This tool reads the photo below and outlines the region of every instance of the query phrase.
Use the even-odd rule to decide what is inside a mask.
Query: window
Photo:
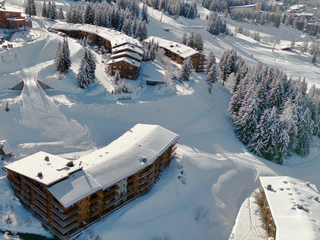
[[[131,79],[132,77],[132,75],[127,75],[129,76],[127,77]]]
[[[113,72],[116,72],[116,70],[113,70]]]
[[[113,68],[117,68],[118,67],[114,65]]]
[[[119,69],[121,69],[121,66],[119,66]]]
[[[130,67],[129,66],[129,70],[132,70],[134,68]]]

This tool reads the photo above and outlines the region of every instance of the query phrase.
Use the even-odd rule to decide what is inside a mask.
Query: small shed
[[[14,153],[13,152],[13,151],[11,147],[7,141],[8,140],[1,140],[0,143],[0,159],[2,159],[2,160],[6,157],[12,157]]]

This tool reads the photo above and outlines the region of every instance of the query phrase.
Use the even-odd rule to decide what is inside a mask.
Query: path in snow
[[[61,113],[52,99],[48,97],[44,91],[33,78],[29,72],[29,77],[26,78],[24,87],[21,94],[22,104],[20,108],[21,114],[21,119],[19,123],[28,127],[39,129],[42,135],[51,138],[53,138],[61,142],[64,146],[69,147],[75,146],[84,147],[90,140],[91,135],[87,126],[83,126],[73,119],[69,119]]]

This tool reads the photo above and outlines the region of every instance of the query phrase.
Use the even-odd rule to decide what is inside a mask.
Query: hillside
[[[288,175],[313,183],[320,189],[319,168],[320,164],[317,158],[320,152],[316,141],[310,155],[304,158],[293,155],[281,166],[253,155],[239,142],[233,131],[232,120],[227,110],[231,95],[227,88],[218,83],[213,85],[212,94],[208,93],[205,73],[194,73],[192,80],[183,84],[175,80],[174,86],[145,86],[144,78],[163,78],[165,69],[158,61],[144,62],[138,79],[130,82],[135,89],[131,100],[118,100],[111,94],[112,86],[109,79],[104,73],[105,66],[100,55],[96,54],[97,68],[97,82],[84,91],[76,86],[76,77],[84,48],[73,39],[69,39],[72,63],[72,69],[59,80],[52,66],[58,42],[63,39],[57,34],[45,31],[45,27],[52,25],[52,21],[34,18],[34,31],[40,35],[34,41],[15,43],[15,48],[6,51],[6,61],[0,63],[0,139],[7,139],[16,154],[13,161],[41,150],[72,159],[107,145],[137,123],[158,124],[180,135],[177,156],[164,172],[162,177],[149,193],[139,198],[85,231],[79,239],[94,239],[99,233],[100,239],[137,239],[141,240],[158,239],[207,239],[224,240],[228,239],[236,220],[238,212],[242,204],[259,185],[259,176],[278,175]],[[273,44],[261,43],[244,36],[223,36],[215,37],[207,32],[205,28],[195,30],[194,26],[205,26],[207,10],[198,6],[201,17],[193,20],[180,17],[174,21],[170,15],[164,14],[160,23],[161,12],[149,8],[150,22],[148,26],[148,34],[172,40],[180,41],[183,32],[200,32],[205,42],[205,54],[212,50],[219,59],[225,49],[235,48],[248,64],[255,65],[259,62],[274,67],[278,67],[292,77],[305,76],[310,87],[313,83],[319,87],[318,75],[319,71],[318,67],[311,64],[311,55],[302,55],[296,50],[289,52],[281,51],[279,46],[272,52]],[[25,210],[14,196],[2,170],[0,181],[0,201],[3,220],[0,224],[0,229],[4,231],[24,232],[48,235],[36,220]],[[259,26],[261,33],[279,35],[289,41],[283,40],[281,44],[290,44],[290,39],[302,40],[301,32],[281,25],[279,29]],[[26,79],[26,87],[23,92],[7,90],[22,79]],[[34,76],[55,89],[43,91],[35,85]],[[8,211],[16,218],[16,224],[8,223],[4,220]],[[64,9],[75,1],[67,0],[57,0],[57,5],[62,5]],[[22,0],[12,0],[10,4],[22,6]],[[241,23],[245,27],[256,30],[256,25]],[[239,24],[228,18],[229,27]],[[6,102],[10,103],[10,112],[4,111]],[[15,51],[19,52],[20,58],[11,57]],[[243,231],[250,231],[250,219],[249,224]]]

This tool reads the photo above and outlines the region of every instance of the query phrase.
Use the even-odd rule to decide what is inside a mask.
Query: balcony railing
[[[37,205],[35,205],[34,210],[35,211],[45,219],[47,219],[46,213],[45,215],[40,209],[39,209]]]
[[[98,196],[92,199],[91,200],[91,204],[98,202],[98,201],[102,198]]]
[[[35,206],[44,212],[45,216],[47,213],[47,209],[43,206],[37,201],[34,201]]]
[[[15,177],[13,177],[12,180],[18,185],[20,185],[20,181]]]
[[[62,219],[64,220],[69,217],[78,212],[78,208],[76,208],[67,213],[63,214],[65,213],[62,213],[53,207],[51,207],[52,212]]]
[[[60,208],[61,210],[62,205],[54,199],[52,197],[51,202],[52,204],[58,208]]]
[[[125,195],[113,201],[105,206],[104,205],[104,210],[105,210],[113,205],[118,202],[122,200],[127,197],[132,196],[130,195],[134,194],[133,190],[132,192],[129,192]]]
[[[99,211],[94,211],[96,212],[92,212],[91,215],[92,218],[96,216],[97,215],[99,215]]]
[[[40,189],[39,189],[35,186],[29,181],[25,178],[23,178],[23,182],[27,184],[27,185],[33,189],[40,195],[45,199],[46,199],[46,194]]]
[[[76,215],[68,220],[64,221],[62,221],[58,218],[53,215],[51,215],[51,218],[56,222],[62,227],[64,227],[79,219],[80,217],[80,215]]]
[[[92,204],[90,208],[91,210],[96,208],[100,205],[96,202],[93,204]]]
[[[18,190],[20,190],[21,189],[19,185],[18,185],[14,182],[12,180],[8,179],[10,184],[11,184],[12,187]]]
[[[81,224],[78,222],[76,222],[65,228],[61,227],[57,224],[54,222],[52,222],[52,226],[56,228],[60,233],[64,235],[65,234],[75,228],[79,226]]]
[[[35,194],[33,195],[38,202],[40,202],[43,206],[47,206],[47,205],[46,201],[42,200],[44,199],[39,196],[40,195]]]
[[[142,174],[141,174],[140,178],[143,178],[149,174],[155,169],[155,164],[153,167],[146,172]]]
[[[103,198],[103,202],[105,202],[114,198],[119,195],[116,191],[114,194],[108,195]]]

